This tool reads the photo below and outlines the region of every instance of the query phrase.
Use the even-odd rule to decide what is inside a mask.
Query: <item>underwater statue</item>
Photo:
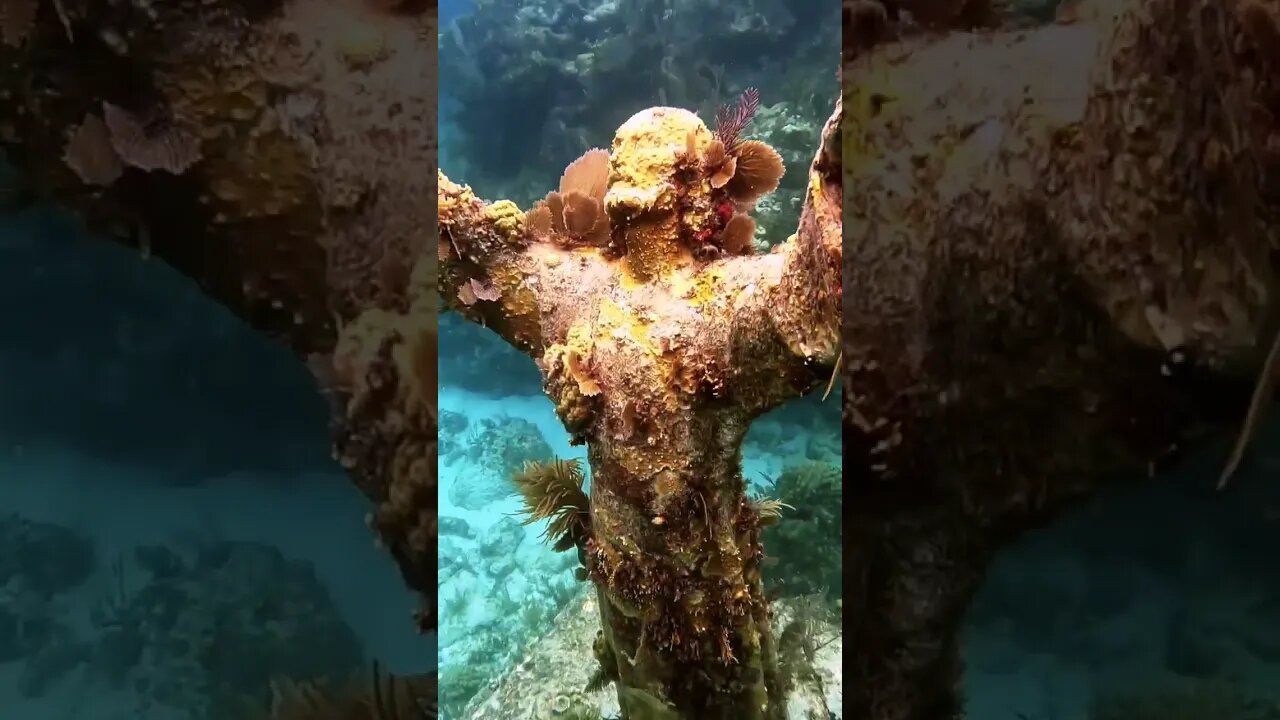
[[[486,202],[441,174],[439,179],[440,293],[453,308],[530,355],[542,370],[545,390],[574,442],[586,444],[591,472],[589,509],[555,529],[566,546],[576,545],[599,595],[603,629],[596,651],[605,679],[615,682],[624,717],[633,720],[667,718],[778,719],[786,716],[761,578],[760,527],[776,518],[779,507],[747,495],[741,469],[741,447],[751,419],[828,381],[838,354],[841,256],[839,102],[822,132],[797,231],[767,254],[753,254],[751,208],[759,197],[775,188],[784,168],[769,146],[739,137],[759,97],[749,90],[736,108],[722,109],[714,132],[690,111],[662,106],[639,111],[618,129],[610,150],[590,150],[565,170],[558,190],[525,212],[508,201]]]
[[[991,560],[1003,547],[1114,480],[1146,477],[1214,430],[1247,440],[1276,380],[1280,253],[1280,3],[1275,0],[1088,0],[1064,4],[1056,24],[1005,32],[902,33],[900,41],[856,49],[845,68],[844,421],[846,651],[852,668],[845,696],[846,716],[872,720],[936,720],[963,717],[959,627]],[[1205,493],[1211,502],[1215,478],[1205,478]]]

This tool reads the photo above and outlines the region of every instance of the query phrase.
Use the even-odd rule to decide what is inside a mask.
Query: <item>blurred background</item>
[[[394,673],[422,672],[435,666],[435,638],[417,636],[410,614],[417,602],[406,590],[390,556],[375,547],[364,517],[368,504],[329,456],[328,409],[305,368],[285,347],[252,331],[167,266],[81,229],[73,218],[53,207],[10,207],[0,210],[0,715],[9,720],[116,720],[131,719],[252,720],[269,707],[271,679],[340,681],[365,672],[375,658]]]

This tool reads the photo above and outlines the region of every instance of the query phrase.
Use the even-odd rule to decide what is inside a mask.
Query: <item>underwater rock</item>
[[[93,570],[97,561],[94,544],[88,537],[68,527],[49,523],[30,521],[15,514],[0,518],[0,587],[17,576],[21,578],[25,587],[47,598],[71,589],[83,583]]]
[[[57,605],[50,603],[50,597],[26,584],[22,576],[16,576],[0,587],[0,663],[34,656],[44,650],[64,628],[57,618],[61,611]]]
[[[467,418],[463,413],[447,410],[440,411],[439,429],[442,434],[455,435],[462,433],[467,429],[469,423]]]
[[[41,697],[55,683],[87,660],[90,649],[86,643],[77,639],[69,628],[51,624],[48,629],[48,636],[38,651],[28,658],[18,677],[17,689],[23,698]]]
[[[504,476],[519,469],[525,462],[552,458],[552,453],[536,424],[523,418],[515,417],[505,417],[498,419],[486,419],[480,423],[481,428],[472,445],[474,456],[487,468],[495,472],[501,472]]]
[[[1165,682],[1162,686],[1145,683],[1129,683],[1122,689],[1104,691],[1096,694],[1092,701],[1088,720],[1204,720],[1211,718],[1238,720],[1274,720],[1280,701],[1280,696],[1253,693],[1243,687],[1220,681],[1196,681],[1184,679],[1175,682]]]
[[[186,714],[197,720],[250,716],[245,713],[267,707],[270,696],[269,680],[278,676],[297,680],[342,681],[363,668],[364,651],[360,640],[338,614],[326,587],[320,583],[309,563],[288,559],[274,547],[248,542],[219,542],[201,549],[177,569],[162,564],[165,574],[151,575],[138,566],[120,561],[118,583],[92,616],[99,633],[91,652],[92,671],[116,685],[130,684],[143,705]]]
[[[469,510],[482,510],[511,495],[511,489],[502,485],[503,477],[497,474],[461,472],[455,475],[447,490],[449,501],[455,506]]]
[[[473,427],[472,434],[468,438],[468,456],[481,471],[473,473],[463,472],[457,474],[448,488],[448,499],[456,506],[471,510],[481,510],[515,493],[508,477],[527,462],[550,460],[553,456],[553,451],[535,424],[522,418],[503,417],[496,419],[485,419]]]
[[[476,535],[470,524],[465,520],[461,518],[450,516],[441,516],[439,519],[439,534],[441,537],[448,536],[453,536],[468,539],[475,539]]]
[[[478,571],[482,564],[478,549],[473,544],[459,542],[455,537],[442,537],[439,548],[439,581],[442,586],[461,571],[468,570],[474,573]]]
[[[56,602],[58,596],[82,584],[97,565],[94,545],[89,538],[72,529],[54,524],[31,521],[16,515],[0,518],[0,663],[26,660],[18,677],[18,688],[23,697],[34,697],[84,659],[84,650],[72,630],[58,619],[63,611]]]
[[[790,431],[785,425],[772,419],[762,419],[753,423],[744,443],[747,446],[754,446],[759,454],[771,454],[776,452],[779,446],[789,439]]]
[[[806,460],[813,462],[824,462],[838,465],[840,461],[842,450],[840,435],[834,432],[816,432],[810,434],[805,444],[804,453]]]
[[[503,517],[485,532],[480,541],[480,554],[484,561],[488,576],[495,579],[505,578],[516,566],[517,560],[515,550],[521,543],[525,536],[525,529],[519,522],[510,517]]]

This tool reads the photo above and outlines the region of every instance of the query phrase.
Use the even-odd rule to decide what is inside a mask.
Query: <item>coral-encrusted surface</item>
[[[1242,370],[1246,384],[1258,375],[1275,301],[1277,103],[1274,54],[1253,38],[1274,24],[1276,1],[1077,2],[1064,22],[1033,30],[992,34],[951,33],[880,45],[845,67],[848,113],[844,146],[845,244],[844,382],[846,482],[850,483],[846,577],[852,577],[854,673],[876,679],[853,693],[854,712],[879,720],[951,717],[960,711],[953,691],[960,671],[953,632],[990,556],[999,545],[1114,476],[1147,472],[1199,421],[1243,398],[1223,390],[1212,374]],[[1160,373],[1167,354],[1178,359],[1179,372]]]
[[[586,445],[592,472],[590,538],[581,549],[599,593],[605,639],[599,654],[605,674],[617,682],[620,704],[629,717],[778,718],[785,712],[760,578],[759,509],[745,494],[739,449],[751,418],[818,385],[835,360],[839,294],[838,105],[821,138],[796,236],[765,256],[727,239],[735,217],[745,218],[759,195],[777,185],[776,153],[758,143],[737,143],[722,125],[714,136],[694,114],[675,108],[654,108],[637,113],[619,128],[608,156],[607,188],[585,180],[601,155],[590,153],[567,170],[559,192],[526,214],[509,201],[486,204],[465,187],[440,178],[442,298],[538,360],[546,390],[569,434]],[[570,204],[607,213],[607,242],[580,237],[573,231]]]
[[[34,190],[78,209],[93,224],[176,266],[257,329],[288,340],[338,401],[339,456],[362,490],[378,505],[371,520],[398,561],[409,584],[434,604],[435,522],[435,257],[430,248],[435,151],[435,9],[409,4],[392,9],[356,0],[235,3],[106,4],[67,0],[41,3],[34,26],[0,48],[0,144]],[[425,627],[434,621],[429,606],[421,617]]]

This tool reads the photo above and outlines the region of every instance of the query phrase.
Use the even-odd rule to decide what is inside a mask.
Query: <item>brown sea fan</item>
[[[571,192],[564,196],[563,222],[566,231],[575,236],[584,237],[593,231],[602,213],[602,205],[597,199],[579,192]]]
[[[176,175],[182,174],[201,159],[198,140],[171,123],[158,119],[144,121],[125,110],[108,102],[103,102],[105,124],[110,132],[112,145],[125,164],[147,171],[161,170]]]
[[[551,209],[544,203],[538,203],[525,214],[525,223],[527,228],[536,239],[544,239],[550,235],[554,225]]]
[[[601,149],[591,149],[568,166],[561,177],[559,190],[550,193],[526,214],[526,222],[531,233],[536,237],[542,238],[558,233],[572,245],[579,244],[598,246],[605,244],[609,236],[609,221],[604,209],[604,198],[607,191],[610,168],[608,152]]]
[[[728,155],[724,143],[718,139],[714,139],[708,146],[704,159],[704,166],[708,174],[709,185],[713,188],[718,189],[724,187],[736,171],[736,158]]]
[[[725,186],[727,193],[740,203],[753,203],[763,196],[776,190],[785,171],[785,166],[781,155],[770,146],[760,141],[750,140],[739,143],[734,152],[737,160],[735,172]]]
[[[488,282],[479,280],[475,278],[470,278],[468,283],[475,298],[482,301],[495,302],[500,299],[500,293],[494,285]]]
[[[471,277],[466,283],[461,284],[457,293],[459,300],[465,305],[469,306],[473,305],[478,301],[494,302],[500,299],[500,293],[496,287],[489,283]]]
[[[756,227],[755,219],[743,214],[735,214],[730,219],[721,234],[720,241],[720,246],[727,252],[734,255],[750,254],[754,248],[752,244]]]
[[[64,163],[73,170],[82,182],[91,185],[107,186],[113,183],[123,174],[124,165],[112,145],[109,131],[103,121],[97,116],[91,113],[86,115],[81,124],[73,131],[64,148],[63,159]]]
[[[603,149],[593,148],[567,166],[561,178],[559,189],[562,196],[573,192],[579,192],[602,203],[607,191],[610,168],[609,153]]]

